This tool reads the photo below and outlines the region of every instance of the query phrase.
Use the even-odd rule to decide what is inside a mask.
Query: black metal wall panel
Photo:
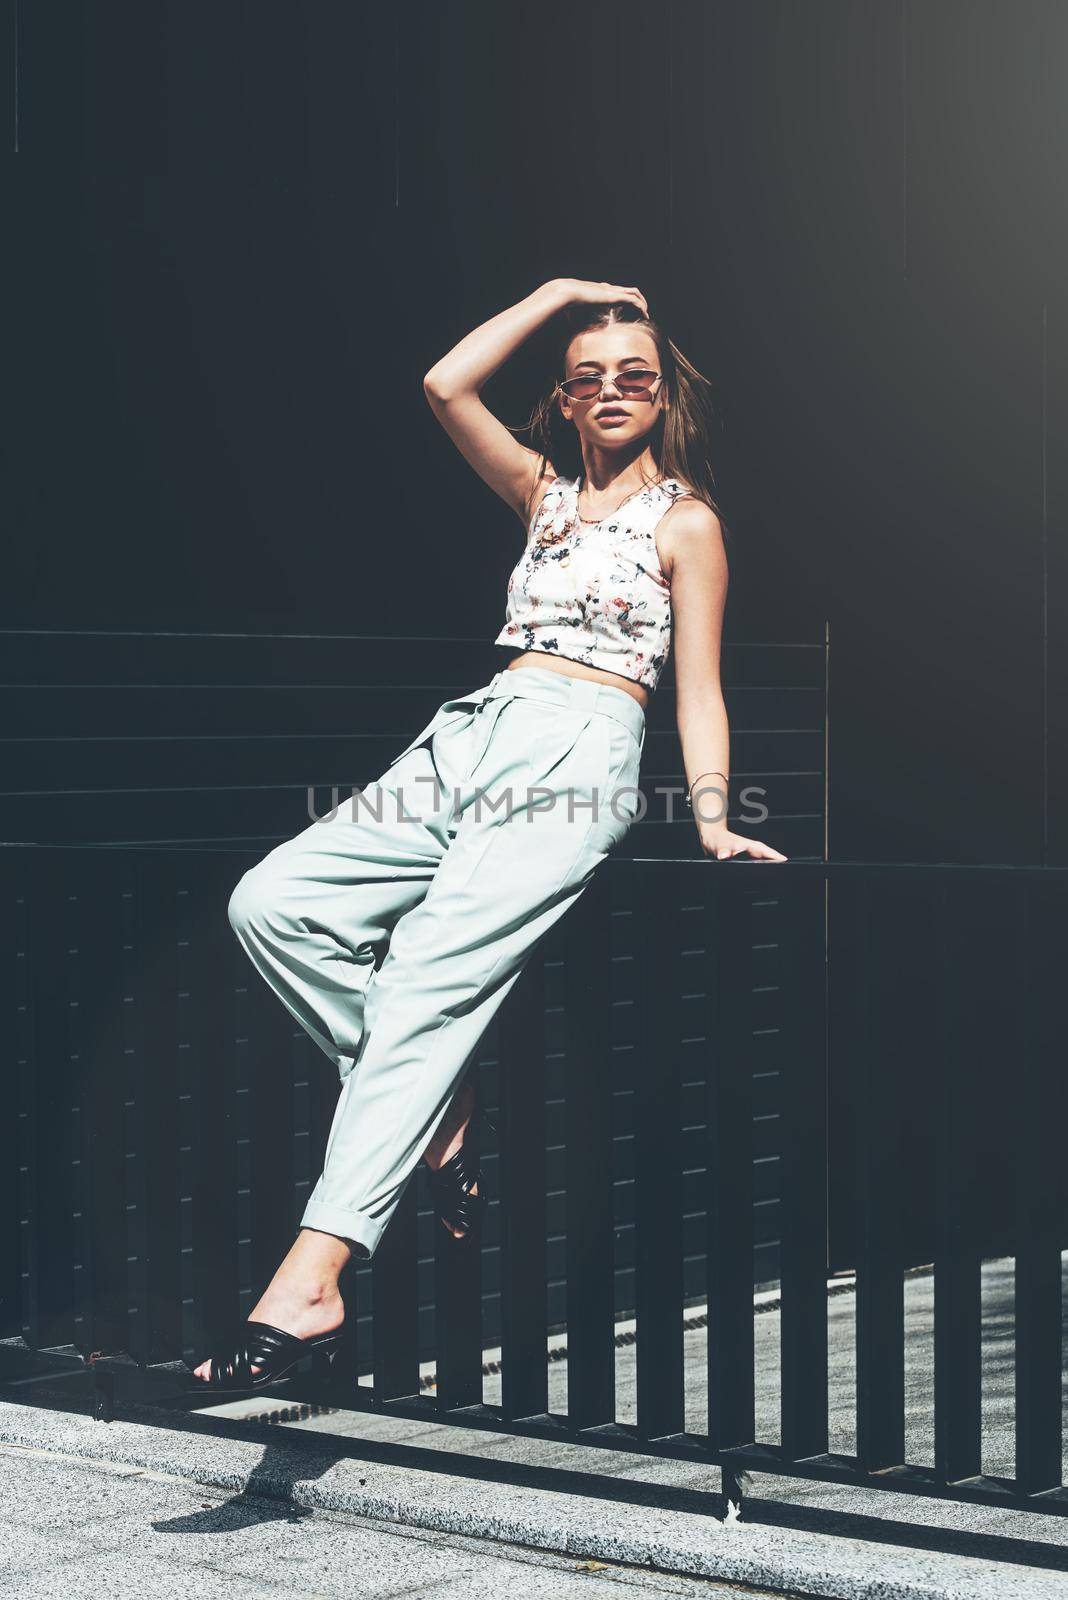
[[[831,813],[834,847],[847,858],[982,859],[1000,834],[1002,773],[1015,778],[1010,860],[1063,860],[1065,572],[1062,550],[1066,212],[1059,173],[1065,114],[1056,76],[1068,23],[1057,1],[794,5],[790,0],[673,0],[653,21],[638,0],[513,8],[481,0],[352,5],[93,6],[45,0],[20,12],[18,153],[11,151],[18,287],[15,527],[2,619],[13,624],[348,630],[372,601],[383,632],[485,636],[515,552],[516,519],[459,458],[424,406],[421,372],[474,323],[559,274],[636,281],[715,387],[722,500],[733,529],[731,611],[736,634],[799,637],[813,613],[825,617],[850,669],[839,679]],[[535,338],[488,385],[486,401],[517,424],[556,360],[549,336]],[[631,93],[635,40],[658,40],[642,53],[641,117],[620,149],[612,119],[578,115]]]

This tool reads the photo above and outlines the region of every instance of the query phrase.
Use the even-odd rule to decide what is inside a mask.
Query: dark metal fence
[[[480,1254],[433,1236],[435,1394],[422,1392],[416,1186],[412,1186],[374,1261],[345,1281],[349,1348],[330,1381],[316,1369],[287,1385],[287,1397],[719,1464],[732,1497],[746,1471],[819,1478],[1063,1512],[1061,1407],[1062,1249],[1068,1242],[1061,1131],[1065,1125],[1062,959],[1068,872],[1059,870],[611,860],[525,972],[496,1023],[501,1157],[493,1182],[499,1248]],[[15,1074],[26,1098],[4,1125],[3,1364],[10,1381],[42,1373],[43,1392],[95,1383],[102,1416],[129,1395],[174,1405],[180,1355],[198,1350],[238,1313],[236,1285],[267,1278],[292,1235],[301,1180],[314,1176],[331,1107],[327,1076],[279,1050],[271,1009],[233,961],[224,910],[233,864],[225,854],[98,850],[86,858],[59,850],[4,852],[8,891],[25,920],[3,966],[18,977],[7,1014],[22,1020]],[[981,1262],[987,1240],[977,1081],[988,1081],[991,1056],[1003,1061],[1005,1094],[999,1114],[1013,1182],[999,1204],[1010,1220],[1015,1280],[1015,1475],[984,1472]],[[778,1429],[758,1429],[754,1376],[754,1062],[772,1029],[781,1045],[781,1346]],[[855,1446],[832,1450],[828,1392],[827,1175],[851,1165],[857,1198]],[[899,1198],[915,1184],[933,1196],[928,1224],[934,1275],[934,1453],[929,1461],[906,1460],[903,1282],[912,1257]],[[613,1108],[620,1051],[630,1055],[635,1355],[634,1421],[620,1422],[615,1372],[617,1242]],[[707,1395],[698,1420],[683,1380],[684,1261],[694,1255],[692,1169],[701,1169],[700,1244],[707,1308]],[[548,1406],[547,1194],[562,1193],[568,1377],[566,1413]],[[484,1401],[483,1273],[497,1275],[502,1398]],[[827,1088],[853,1075],[854,1128],[847,1146],[830,1147]],[[559,1116],[561,1173],[544,1182],[544,1118]],[[699,1150],[689,1136],[693,1057],[703,1060]],[[296,1141],[277,1107],[303,1097],[307,1137]],[[634,970],[622,1008],[615,988],[621,966]],[[910,1137],[916,1120],[933,1132],[925,1145]]]

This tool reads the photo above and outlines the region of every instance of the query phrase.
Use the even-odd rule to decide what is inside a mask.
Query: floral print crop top
[[[579,521],[577,506],[581,479],[557,476],[546,491],[529,528],[526,546],[508,581],[506,621],[493,643],[552,653],[620,674],[653,690],[670,652],[672,620],[670,586],[661,569],[654,534],[660,519],[675,501],[693,494],[675,478],[645,486],[598,523]]]

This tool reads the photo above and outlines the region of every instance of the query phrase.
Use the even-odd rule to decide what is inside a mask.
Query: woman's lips
[[[622,412],[608,412],[600,415],[597,420],[603,424],[607,424],[627,421],[629,414]]]

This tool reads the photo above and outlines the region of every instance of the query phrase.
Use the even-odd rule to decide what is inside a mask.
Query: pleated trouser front
[[[300,1224],[345,1238],[360,1256],[372,1256],[427,1145],[439,1126],[477,1043],[513,986],[537,942],[580,896],[602,859],[622,840],[640,809],[639,766],[645,735],[645,710],[625,690],[538,667],[499,671],[487,685],[441,705],[432,720],[375,781],[269,853],[242,876],[229,899],[230,924],[256,968],[339,1071],[341,1088],[322,1168]]]

